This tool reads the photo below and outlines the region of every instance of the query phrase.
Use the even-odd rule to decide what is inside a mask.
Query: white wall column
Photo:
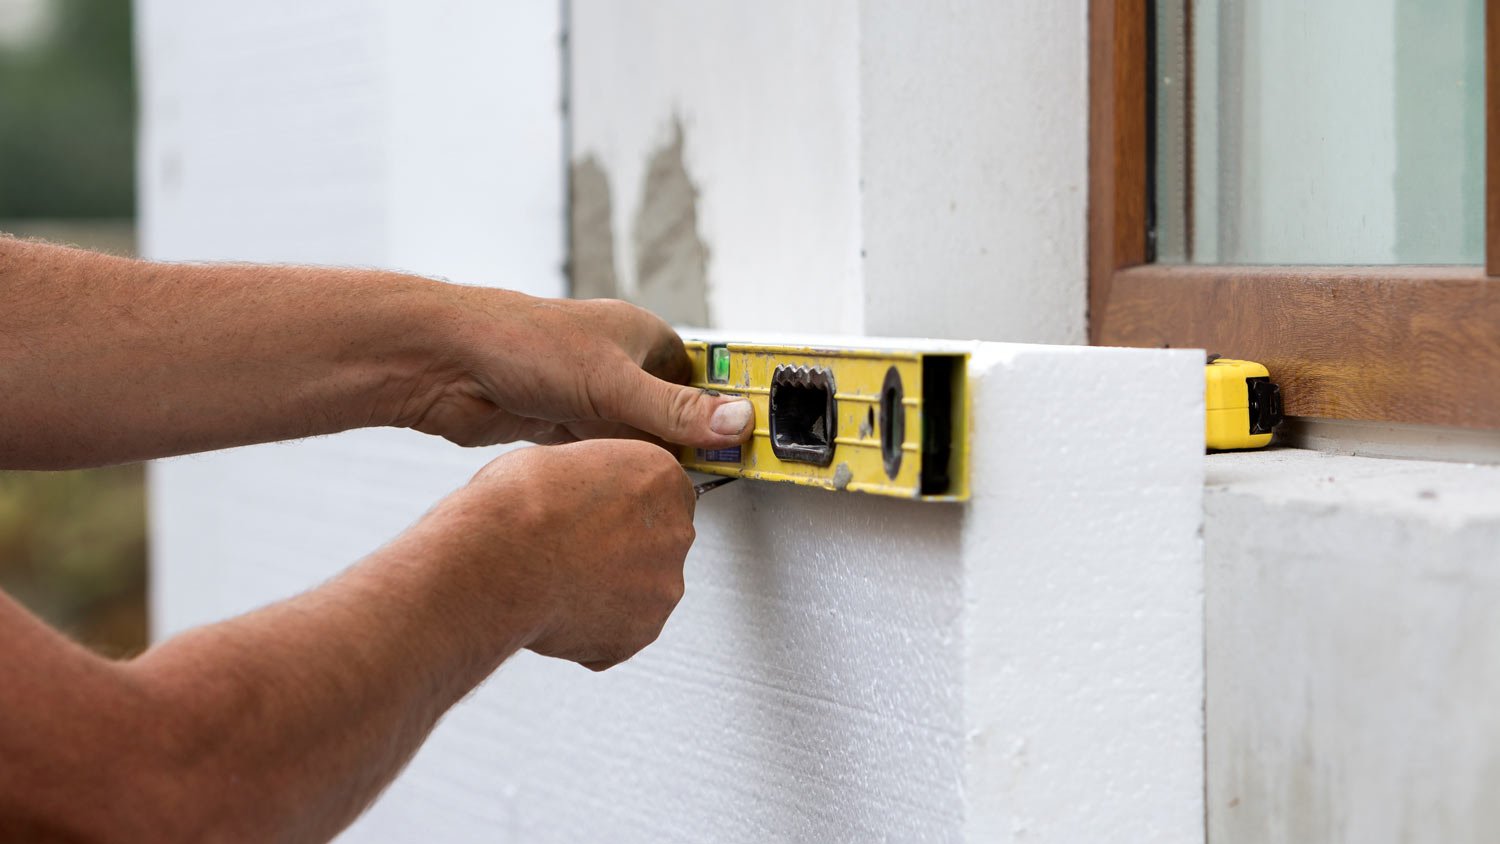
[[[866,329],[871,335],[908,335],[1051,343],[1086,343],[1087,57],[1087,8],[1083,1],[969,0],[917,4],[891,0],[864,0],[859,10],[861,210]]]

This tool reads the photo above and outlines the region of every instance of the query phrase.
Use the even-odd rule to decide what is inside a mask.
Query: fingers
[[[645,441],[673,453],[677,452],[677,447],[670,444],[660,438],[623,423],[604,420],[584,420],[567,423],[559,427],[575,441],[603,439],[624,439]]]
[[[655,641],[684,594],[683,564],[695,537],[692,516],[696,503],[690,479],[669,451],[639,441],[596,440],[570,445],[516,450],[494,460],[475,477],[474,485],[486,488],[474,506],[492,505],[507,518],[475,520],[476,530],[493,531],[479,546],[511,563],[493,568],[519,594],[531,594],[540,621],[527,647],[540,654],[568,659],[599,672],[626,660]],[[527,549],[517,561],[504,554],[519,543]],[[526,507],[515,506],[517,490],[526,497]]]
[[[645,370],[659,378],[674,383],[686,383],[693,370],[682,339],[666,322],[649,310],[619,300],[589,300],[587,305],[596,308],[602,323],[608,326],[607,331],[619,346]]]
[[[550,426],[544,430],[540,430],[536,433],[522,438],[536,445],[565,445],[579,442],[581,438],[559,426]]]
[[[658,437],[668,442],[703,448],[724,448],[749,440],[755,422],[753,407],[747,399],[720,395],[664,381],[632,365],[601,387],[602,399],[597,403],[602,415]]]
[[[641,363],[643,369],[661,379],[675,384],[685,384],[691,376],[692,366],[682,341],[675,331],[667,328],[665,334],[657,338],[645,355]]]

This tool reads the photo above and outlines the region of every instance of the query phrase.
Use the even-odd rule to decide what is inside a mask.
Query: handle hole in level
[[[771,444],[774,453],[783,460],[827,466],[832,462],[837,434],[837,405],[832,374],[822,367],[779,366],[773,373],[769,399]]]
[[[899,371],[893,366],[887,372],[882,389],[880,402],[881,444],[884,467],[889,478],[895,479],[899,473],[902,461],[905,432],[904,392]]]

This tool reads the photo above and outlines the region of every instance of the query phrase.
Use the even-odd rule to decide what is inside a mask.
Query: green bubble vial
[[[730,352],[726,346],[714,346],[711,350],[711,365],[710,380],[722,383],[728,383],[730,376]]]

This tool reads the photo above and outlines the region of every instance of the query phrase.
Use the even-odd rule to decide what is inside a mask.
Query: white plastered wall
[[[632,663],[602,675],[522,654],[458,708],[349,840],[372,840],[1193,840],[1202,836],[1200,373],[1193,353],[986,345],[974,347],[976,494],[967,506],[930,506],[763,485],[734,485],[703,500],[685,600],[657,644]],[[723,6],[574,4],[573,149],[595,152],[615,183],[617,257],[629,267],[630,217],[648,156],[680,119],[686,169],[696,183],[713,318],[731,330],[862,331],[1075,342],[1082,333],[1084,3],[943,6],[932,42],[915,51],[895,43],[923,17],[897,4]],[[155,258],[285,260],[384,266],[551,294],[561,291],[563,166],[558,11],[553,4],[286,2],[259,5],[139,0],[144,89],[143,210],[146,252]],[[161,636],[306,589],[392,536],[489,457],[400,432],[372,431],[166,462],[152,469],[153,612]],[[822,304],[797,312],[777,304],[788,293]],[[906,141],[894,137],[911,118],[930,124]],[[1032,24],[1046,26],[1055,50],[1036,45]],[[951,63],[925,67],[930,50],[948,53]],[[873,231],[881,248],[859,254]]]
[[[758,3],[638,2],[574,2],[570,3],[570,135],[573,161],[593,156],[609,181],[616,272],[625,293],[637,290],[636,249],[632,234],[644,197],[648,159],[682,129],[684,166],[698,189],[697,214],[701,236],[708,246],[708,311],[715,325],[743,330],[863,333],[865,324],[860,261],[859,191],[858,8],[854,0],[838,0],[810,5],[791,0]],[[793,304],[779,309],[766,306],[777,299]]]
[[[697,222],[708,247],[708,305],[714,326],[744,330],[807,331],[1081,344],[1085,334],[1086,18],[1084,2],[950,2],[931,4],[844,0],[809,5],[795,0],[708,4],[684,0],[574,0],[571,4],[571,156],[598,160],[609,182],[616,271],[626,292],[636,289],[633,225],[643,201],[648,159],[681,128],[686,169],[698,188]]]

